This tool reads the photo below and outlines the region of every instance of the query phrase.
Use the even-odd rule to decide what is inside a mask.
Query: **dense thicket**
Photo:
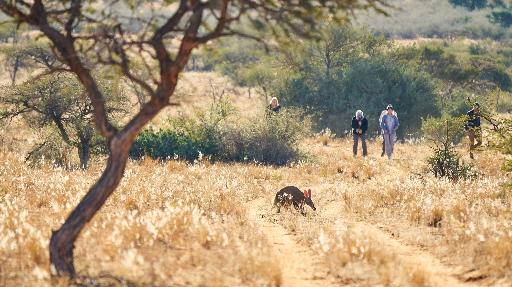
[[[350,128],[350,120],[355,110],[362,109],[370,120],[370,132],[375,133],[378,128],[378,119],[381,112],[389,102],[395,105],[403,125],[399,135],[402,137],[416,132],[419,128],[422,116],[439,114],[435,101],[436,86],[427,73],[408,62],[395,61],[392,57],[391,43],[380,37],[375,37],[368,32],[347,27],[329,27],[323,39],[304,42],[290,41],[281,45],[280,49],[272,54],[272,60],[268,60],[268,56],[253,54],[239,57],[240,49],[233,56],[230,48],[221,49],[222,55],[219,59],[245,59],[239,69],[225,71],[220,64],[220,71],[231,77],[236,77],[237,81],[262,87],[260,89],[266,91],[270,90],[270,94],[277,96],[283,105],[304,108],[312,115],[315,123],[320,128],[328,127],[340,136]],[[260,81],[250,81],[254,78]],[[261,76],[254,77],[254,73]],[[253,76],[244,78],[245,75]]]
[[[507,48],[477,43],[469,45],[439,41],[426,44],[401,47],[368,31],[344,26],[326,28],[322,38],[306,41],[289,41],[279,44],[267,56],[257,47],[250,47],[247,42],[225,43],[213,54],[206,53],[209,65],[235,80],[239,84],[257,88],[267,99],[271,96],[277,96],[283,105],[303,108],[310,114],[319,130],[328,127],[340,136],[349,130],[350,120],[355,110],[362,109],[370,121],[370,132],[375,134],[378,129],[378,116],[389,102],[394,105],[401,122],[399,137],[416,136],[420,133],[421,119],[428,116],[438,116],[444,113],[455,115],[465,114],[471,104],[468,98],[481,101],[505,111],[511,106],[509,93],[512,83],[508,70],[512,59]],[[225,65],[231,63],[228,70]]]
[[[300,160],[303,156],[299,148],[299,140],[309,134],[308,120],[300,110],[284,109],[277,113],[269,113],[244,121],[238,119],[238,112],[225,113],[225,111],[233,111],[233,107],[226,101],[215,102],[207,111],[200,112],[198,116],[169,119],[166,125],[160,129],[150,128],[143,131],[136,139],[130,151],[130,157],[134,159],[145,157],[162,160],[173,159],[178,159],[190,161],[205,159],[216,161],[256,162],[260,163],[282,165],[294,161]]]

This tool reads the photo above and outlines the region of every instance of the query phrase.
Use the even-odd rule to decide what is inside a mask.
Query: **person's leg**
[[[468,131],[469,144],[469,148],[470,158],[473,159],[473,150],[475,146],[474,147],[475,136],[475,132],[473,128],[470,128]]]
[[[468,130],[468,134],[469,142],[470,151],[472,151],[474,149],[475,145],[475,130],[472,128]]]
[[[353,142],[354,140],[353,147],[353,155],[356,156],[357,154],[358,144],[359,136],[357,134],[353,134]]]
[[[363,152],[363,156],[367,156],[368,155],[367,148],[366,139],[366,135],[364,134],[361,135],[362,146]]]
[[[482,144],[482,131],[480,127],[475,130],[475,138],[476,142],[475,147],[481,146]]]
[[[471,128],[468,131],[469,142],[470,148],[470,158],[472,159],[474,158],[473,151],[476,146],[475,145],[475,129]]]
[[[396,141],[396,134],[397,133],[394,132],[390,133],[389,137],[390,147],[390,157],[389,155],[390,159],[392,155],[393,155],[394,151],[394,145]]]
[[[385,136],[383,135],[382,147],[382,151],[381,156],[382,158],[385,154]]]
[[[385,151],[389,159],[390,157],[391,159],[392,149],[391,145],[392,141],[391,138],[391,134],[387,133],[384,134]]]

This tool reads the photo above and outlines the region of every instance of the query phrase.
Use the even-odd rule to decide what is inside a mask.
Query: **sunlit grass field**
[[[476,180],[455,182],[437,179],[426,172],[425,158],[433,151],[424,143],[397,143],[394,161],[380,156],[380,139],[369,144],[370,156],[366,158],[352,156],[351,141],[345,138],[327,141],[317,138],[304,139],[301,148],[309,155],[307,160],[282,167],[264,166],[257,163],[212,163],[205,160],[189,163],[178,161],[159,162],[149,159],[129,163],[122,183],[93,220],[86,227],[76,243],[75,256],[78,278],[74,283],[96,286],[281,286],[282,276],[278,260],[269,241],[254,222],[248,221],[248,202],[263,198],[267,204],[260,211],[263,220],[284,226],[299,243],[311,249],[320,262],[329,268],[329,273],[340,285],[365,286],[449,286],[440,274],[446,272],[427,263],[418,264],[419,258],[426,254],[450,267],[460,282],[472,281],[478,285],[507,285],[512,279],[512,219],[510,191],[504,186],[511,178],[500,170],[502,155],[490,150],[480,151],[473,162],[480,174]],[[56,230],[101,172],[103,163],[97,159],[88,171],[56,169],[49,163],[33,169],[26,165],[23,154],[5,144],[0,152],[0,286],[67,286],[67,279],[52,279],[47,247],[52,228]],[[276,214],[272,207],[274,193],[287,184],[311,189],[317,212],[307,209],[307,216],[303,217],[293,210]],[[470,161],[462,146],[463,160]]]

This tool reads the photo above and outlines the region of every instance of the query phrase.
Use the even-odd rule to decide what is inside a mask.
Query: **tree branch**
[[[76,75],[87,91],[92,104],[94,108],[94,117],[96,126],[101,134],[109,140],[117,133],[117,129],[108,121],[105,105],[105,100],[89,70],[84,65],[81,61],[74,47],[72,40],[66,37],[57,30],[48,24],[46,16],[46,12],[41,0],[35,0],[30,11],[30,15],[26,17],[28,22],[39,27],[39,28],[51,41],[62,57],[64,61]],[[12,12],[12,9],[3,9],[0,2],[0,8],[5,12]]]

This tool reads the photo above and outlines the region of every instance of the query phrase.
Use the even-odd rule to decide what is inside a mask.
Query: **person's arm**
[[[385,119],[386,115],[382,116],[382,117],[380,121],[380,128],[385,131],[386,131],[386,121]]]
[[[351,126],[354,132],[358,127],[357,120],[354,118],[352,120]]]
[[[397,130],[399,126],[399,121],[397,116],[395,116],[395,123],[396,121],[395,129],[393,130]]]
[[[365,117],[363,120],[361,130],[362,128],[362,133],[366,133],[366,132],[368,128],[368,121]]]

